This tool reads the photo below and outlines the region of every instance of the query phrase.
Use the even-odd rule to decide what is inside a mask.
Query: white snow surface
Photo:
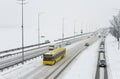
[[[116,39],[111,35],[109,34],[106,39],[106,55],[107,63],[108,75],[108,79],[120,79],[120,48],[118,51],[118,43]]]
[[[95,79],[96,68],[97,66],[98,52],[98,48],[100,41],[99,39],[97,42],[96,42],[85,50],[79,54],[79,55],[67,69],[59,76],[59,79]]]

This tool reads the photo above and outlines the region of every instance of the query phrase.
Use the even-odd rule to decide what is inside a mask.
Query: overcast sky
[[[74,23],[75,25],[75,31],[79,33],[80,33],[81,29],[83,29],[83,32],[88,32],[97,30],[97,29],[110,26],[109,20],[112,19],[112,16],[117,14],[118,12],[117,8],[118,9],[120,9],[120,0],[27,0],[25,1],[26,5],[24,5],[24,31],[25,29],[24,35],[25,45],[29,45],[38,43],[38,30],[37,32],[38,24],[38,13],[40,13],[41,14],[40,19],[40,35],[44,35],[45,37],[46,38],[41,38],[41,41],[48,40],[52,41],[59,38],[62,38],[62,20],[64,17],[64,36],[67,37],[73,35],[74,35]],[[20,1],[16,0],[1,0],[0,3],[0,47],[1,48],[0,50],[3,50],[13,48],[20,47],[22,42],[21,37],[21,8]]]
[[[58,32],[61,33],[62,27],[62,19],[64,16],[65,22],[65,31],[67,34],[67,32],[72,34],[73,32],[73,26],[75,21],[76,31],[76,32],[80,32],[81,29],[89,31],[97,30],[96,29],[104,27],[110,27],[109,20],[112,19],[112,16],[117,14],[118,10],[115,9],[120,9],[120,0],[27,0],[24,2],[28,4],[24,5],[24,27],[28,29],[29,28],[33,28],[36,30],[37,30],[38,22],[38,13],[41,13],[40,20],[41,32],[47,33],[45,32],[52,32],[54,29],[54,33]],[[14,0],[1,0],[0,3],[0,28],[16,28],[16,27],[20,28],[21,24],[21,5],[19,5],[20,1]]]

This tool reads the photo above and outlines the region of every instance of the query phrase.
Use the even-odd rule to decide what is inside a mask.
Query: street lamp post
[[[23,0],[22,1],[22,27],[21,25],[22,31],[22,62],[24,65],[24,25],[23,21],[24,23],[23,18]]]
[[[40,17],[39,19],[40,16],[40,13],[38,13],[38,45],[40,42],[40,23],[39,25],[40,21]],[[39,48],[39,45],[38,46]]]
[[[64,39],[64,17],[62,20],[62,43]]]
[[[75,37],[75,31],[76,21],[74,21],[74,39]]]
[[[38,13],[38,44],[40,44],[40,17],[43,12],[39,12],[41,13]],[[40,47],[40,45],[37,46]]]
[[[81,33],[82,35],[83,31],[81,28]]]
[[[23,10],[24,3],[22,3],[26,0],[19,0],[17,1],[21,1],[21,8],[22,12],[21,10],[22,18],[21,16],[22,20],[21,18],[22,23],[21,27],[22,39],[22,62],[24,65],[24,8]]]

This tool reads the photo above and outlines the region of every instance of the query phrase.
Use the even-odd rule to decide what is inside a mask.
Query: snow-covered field
[[[120,48],[118,51],[118,43],[116,39],[112,36],[110,34],[107,36],[106,43],[106,53],[107,65],[108,69],[107,67],[108,71],[108,79],[120,79]]]
[[[21,42],[22,44],[21,40],[22,38],[21,33],[21,29],[19,28],[10,28],[12,29],[8,28],[9,29],[5,28],[1,28],[3,29],[0,29],[0,51],[1,51],[14,48],[21,47],[22,46]],[[25,46],[35,44],[39,43],[38,42],[38,36],[37,29],[33,28],[25,28],[24,37],[24,42]],[[56,33],[52,34],[50,33],[46,33],[48,34],[40,34],[46,37],[42,38],[40,38],[40,42],[45,42],[43,41],[48,40],[52,41],[56,39],[61,38],[61,35]]]
[[[60,76],[59,79],[95,79],[96,68],[97,66],[98,53],[98,49],[100,41],[99,39],[98,41],[86,49],[85,51],[81,52],[81,53],[74,61]]]

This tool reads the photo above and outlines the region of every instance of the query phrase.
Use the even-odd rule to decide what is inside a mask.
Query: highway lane
[[[22,54],[20,53],[21,54],[17,54],[9,57],[3,58],[0,60],[0,69],[2,69],[6,67],[8,67],[17,63],[20,63],[22,60]],[[37,56],[39,56],[46,52],[48,52],[48,46],[40,49],[32,50],[25,52],[25,53],[24,57],[25,55],[24,59],[27,60],[31,58],[33,58]],[[88,38],[88,36],[84,36],[79,38],[73,39],[69,42],[74,43],[76,43],[74,42],[80,41],[84,39]],[[59,44],[63,44],[60,46],[65,46],[65,42],[63,43],[60,42],[60,43],[55,44],[59,46]]]
[[[80,45],[79,45],[75,47],[79,49],[73,50],[69,51],[71,50],[67,51],[72,53],[68,53],[72,55],[68,57],[70,58],[67,58],[64,64],[61,64],[60,68],[55,70],[56,71],[49,76],[48,77],[47,79],[61,79],[60,73],[61,75],[62,73],[72,62],[73,60],[74,62],[74,60],[81,52],[87,48],[87,46],[85,46],[85,44],[86,42],[90,44],[90,45],[94,43],[92,42],[94,42],[98,39],[96,38],[90,38],[92,39],[85,40],[84,43],[83,43]]]
[[[51,75],[52,72],[53,74],[54,70],[55,70],[59,69],[57,68],[63,65],[63,62],[65,64],[69,63],[68,62],[74,55],[83,50],[87,47],[83,45],[87,42],[92,43],[98,38],[96,37],[92,37],[94,38],[91,38],[84,40],[81,41],[71,48],[72,47],[68,47],[67,50],[67,54],[65,58],[64,58],[60,61],[54,65],[52,66],[42,65],[46,67],[43,71],[42,69],[42,73],[39,69],[37,71],[33,71],[35,70],[32,71],[36,73],[31,73],[33,72],[29,73],[29,76],[27,73],[26,75],[21,77],[20,79],[46,79],[47,76]]]

